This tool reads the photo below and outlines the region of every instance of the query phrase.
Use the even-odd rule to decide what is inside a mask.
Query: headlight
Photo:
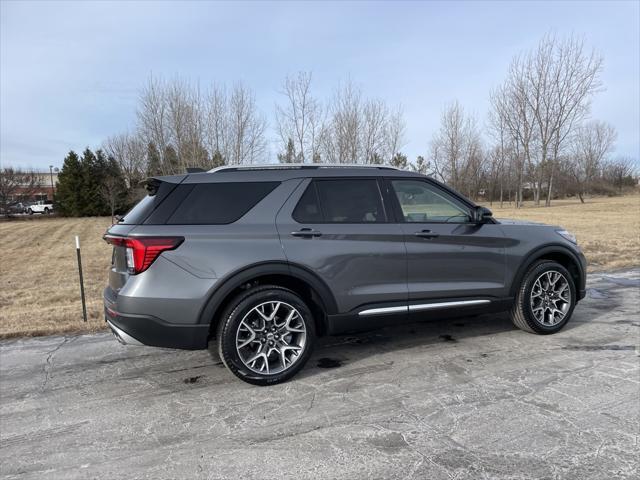
[[[556,234],[557,233],[564,238],[572,243],[577,245],[577,240],[575,235],[571,233],[566,230],[556,230]]]

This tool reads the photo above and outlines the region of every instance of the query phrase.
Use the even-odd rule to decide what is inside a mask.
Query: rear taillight
[[[126,248],[126,262],[129,273],[134,274],[138,274],[145,271],[156,259],[162,252],[175,249],[184,241],[184,237],[124,237],[105,235],[104,238],[107,243],[117,246],[121,246]]]

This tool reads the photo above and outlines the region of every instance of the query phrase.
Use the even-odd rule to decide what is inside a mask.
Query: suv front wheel
[[[564,327],[572,315],[577,300],[575,284],[572,277],[565,267],[553,261],[543,260],[534,264],[525,275],[510,313],[514,325],[521,329],[532,333],[543,334],[549,334],[556,333]]]
[[[239,378],[249,383],[262,386],[284,382],[296,374],[304,365],[311,354],[315,340],[315,326],[311,312],[302,299],[292,291],[278,286],[259,286],[243,292],[233,299],[220,320],[217,330],[218,351],[221,359],[227,368]]]

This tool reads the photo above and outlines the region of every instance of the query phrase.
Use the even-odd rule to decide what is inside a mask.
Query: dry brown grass
[[[90,332],[104,329],[101,294],[106,282],[111,249],[101,238],[110,223],[110,218],[84,218],[78,219],[39,218],[31,220],[0,222],[0,237],[2,244],[0,251],[0,338],[5,337],[73,332]],[[558,201],[550,208],[527,206],[521,209],[491,207],[496,216],[531,220],[560,225],[575,233],[590,262],[590,270],[618,268],[640,264],[640,196],[590,199],[584,206],[577,201]],[[81,238],[89,321],[83,324],[79,292],[74,239],[74,234]]]
[[[555,225],[559,225],[574,233],[589,262],[589,271],[620,268],[636,265],[640,265],[640,195],[632,195],[621,197],[586,199],[583,205],[578,199],[554,201],[551,207],[536,207],[530,202],[520,209],[510,208],[506,202],[503,209],[496,204],[486,206],[491,208],[497,218],[511,218],[535,221]]]
[[[0,338],[13,336],[36,335],[71,332],[88,332],[100,330],[105,328],[101,295],[106,282],[110,261],[111,249],[101,238],[110,223],[110,218],[38,218],[29,220],[0,221],[0,237],[2,244],[0,251]],[[88,322],[84,323],[82,319],[74,236],[80,235],[88,314]]]

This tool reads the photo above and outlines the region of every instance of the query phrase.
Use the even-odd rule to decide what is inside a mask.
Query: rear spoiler
[[[187,176],[187,174],[183,174],[181,175],[160,176],[156,177],[149,177],[139,182],[140,186],[146,189],[149,195],[152,196],[156,194],[159,187],[161,183],[180,184]]]

